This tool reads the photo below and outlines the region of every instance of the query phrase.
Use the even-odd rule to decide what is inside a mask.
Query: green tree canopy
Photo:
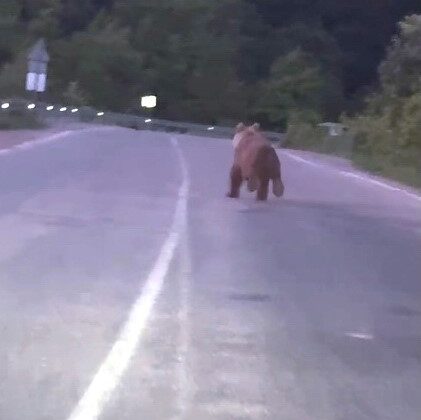
[[[105,14],[101,14],[94,20],[86,31],[75,33],[70,39],[57,42],[53,47],[53,55],[55,59],[51,68],[53,89],[57,92],[65,92],[71,82],[77,81],[79,89],[83,91],[91,105],[102,108],[107,108],[113,110],[124,110],[129,104],[140,92],[143,79],[141,57],[129,44],[129,28],[123,28]]]
[[[372,89],[376,81],[376,70],[392,34],[398,30],[396,22],[408,13],[421,12],[420,0],[391,0],[387,1],[347,0],[154,0],[0,0],[0,77],[4,87],[0,95],[10,92],[21,94],[24,83],[24,52],[40,37],[46,37],[51,58],[47,96],[64,99],[65,93],[75,81],[88,104],[121,111],[138,109],[139,94],[154,93],[159,97],[158,116],[201,121],[258,117],[267,122],[274,121],[273,100],[267,91],[264,96],[270,102],[259,105],[261,112],[256,116],[256,100],[262,97],[261,87],[277,84],[273,79],[280,62],[298,49],[309,57],[302,71],[307,74],[309,68],[317,68],[321,78],[321,89],[311,89],[306,97],[311,109],[324,118],[334,120],[340,111],[358,107],[359,102],[354,97]],[[397,42],[405,44],[405,66],[399,74],[393,74],[394,63],[400,59],[392,45],[381,71],[384,95],[411,95],[416,89],[417,60],[414,56],[416,40],[412,46],[406,41],[405,28]],[[394,87],[386,90],[386,84]]]
[[[272,66],[269,78],[262,85],[260,91],[260,99],[258,100],[257,111],[267,115],[270,121],[284,127],[292,120],[298,119],[310,122],[318,122],[322,117],[322,113],[328,103],[328,97],[330,77],[324,73],[320,64],[309,54],[304,52],[300,49],[296,49],[288,54],[279,58]]]
[[[356,154],[376,163],[378,171],[421,186],[421,72],[421,15],[413,15],[403,20],[399,25],[400,31],[398,36],[394,38],[386,58],[380,66],[381,87],[378,93],[372,96],[368,102],[368,106],[365,112],[356,118],[347,121],[350,125],[356,137]]]

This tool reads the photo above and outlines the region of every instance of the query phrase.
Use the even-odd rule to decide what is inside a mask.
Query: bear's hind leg
[[[269,178],[264,178],[260,180],[260,181],[257,193],[257,200],[260,201],[266,201],[268,196],[269,180]]]
[[[233,166],[230,173],[230,180],[231,186],[230,191],[227,195],[228,197],[233,198],[237,198],[239,197],[240,189],[242,183],[242,179],[241,168],[237,166]]]
[[[276,197],[280,197],[283,196],[284,192],[284,186],[281,178],[280,177],[278,178],[274,178],[273,181],[273,193]]]

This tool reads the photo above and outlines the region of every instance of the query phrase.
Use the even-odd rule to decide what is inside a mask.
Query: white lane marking
[[[324,170],[336,171],[343,176],[361,181],[362,182],[368,182],[374,185],[376,185],[388,190],[402,193],[409,197],[418,201],[421,201],[421,196],[414,193],[406,190],[372,178],[368,175],[360,174],[348,171],[338,170],[309,160],[295,155],[289,152],[283,151],[281,153],[296,161],[307,164],[311,166],[326,169]]]
[[[266,417],[269,413],[269,410],[264,405],[257,403],[248,403],[241,401],[230,400],[225,398],[218,401],[219,402],[204,405],[205,410],[209,413],[214,417],[231,418],[245,417],[251,419]]]
[[[187,229],[186,228],[180,246],[180,259],[181,265],[179,286],[180,292],[180,308],[178,314],[179,329],[177,355],[177,361],[178,361],[176,373],[177,387],[177,413],[172,420],[181,420],[185,418],[190,406],[191,399],[193,394],[192,383],[190,376],[190,370],[188,364],[188,351],[190,347],[191,332],[190,317],[191,274],[192,269],[191,264],[190,246]]]
[[[392,191],[403,191],[402,189],[395,187],[392,186],[384,182],[373,179],[366,176],[354,173],[347,171],[339,171],[340,174],[347,177],[352,178],[359,180],[363,182],[367,181],[373,184]]]
[[[176,372],[176,378],[178,386],[177,399],[177,413],[173,420],[179,420],[184,419],[190,403],[193,392],[189,375],[189,371],[187,363],[187,353],[190,346],[190,328],[189,318],[190,306],[191,270],[192,272],[189,238],[187,228],[187,206],[184,215],[184,234],[179,247],[180,251],[181,273],[179,286],[180,290],[180,308],[178,314],[179,330],[177,354],[178,364]],[[179,156],[180,164],[184,178],[189,179],[187,165],[181,150],[177,145],[176,137],[170,138],[175,147]]]
[[[113,129],[113,127],[92,127],[88,128],[75,130],[67,130],[44,137],[39,139],[29,140],[6,149],[0,149],[0,156],[4,155],[8,155],[16,152],[21,151],[29,150],[36,147],[40,145],[51,143],[67,137],[73,134],[78,134],[88,132],[97,131],[101,131]]]
[[[283,154],[287,156],[293,160],[303,163],[305,163],[311,166],[316,167],[321,167],[323,166],[312,161],[302,158],[291,153],[290,152],[282,151],[282,155]]]
[[[375,337],[371,334],[367,333],[349,332],[347,333],[345,333],[345,335],[351,338],[353,338],[363,340],[373,340],[374,338]]]
[[[154,305],[163,287],[164,280],[185,225],[187,208],[187,200],[190,186],[190,182],[184,159],[176,139],[172,137],[171,141],[178,153],[183,174],[183,180],[178,193],[178,197],[172,225],[153,268],[148,277],[142,291],[130,310],[128,318],[121,331],[116,341],[71,415],[68,420],[94,420],[98,418],[126,370],[141,338]]]

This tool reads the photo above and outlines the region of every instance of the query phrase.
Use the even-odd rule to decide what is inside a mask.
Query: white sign
[[[141,106],[144,108],[155,108],[157,103],[157,99],[156,96],[152,95],[148,95],[150,96],[143,96],[141,99]]]
[[[31,91],[44,92],[46,87],[46,74],[38,74],[30,72],[31,73],[27,73],[26,84],[26,90]]]

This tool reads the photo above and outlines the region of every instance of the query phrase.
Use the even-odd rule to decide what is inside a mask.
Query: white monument
[[[40,39],[34,46],[30,51],[28,55],[28,71],[26,79],[26,91],[33,91],[39,93],[44,92],[46,88],[47,74],[47,68],[49,60],[50,59],[46,49],[46,45],[44,39]]]

